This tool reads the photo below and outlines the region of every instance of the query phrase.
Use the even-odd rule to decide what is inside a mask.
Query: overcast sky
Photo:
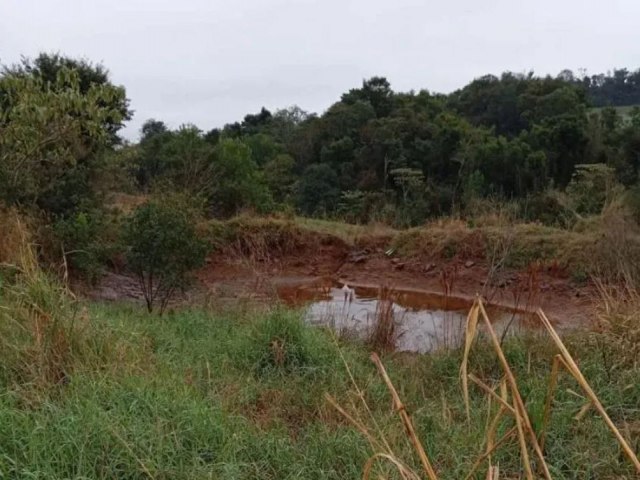
[[[640,68],[640,0],[225,0],[0,0],[0,61],[5,64],[17,61],[21,55],[34,56],[40,51],[57,52],[101,62],[111,71],[113,82],[125,85],[135,115],[124,133],[130,139],[137,138],[140,126],[146,118],[162,119],[174,128],[183,123],[194,123],[205,130],[237,120],[263,106],[274,109],[296,104],[308,111],[322,112],[347,89],[360,85],[363,78],[378,75],[387,76],[395,90],[425,89],[448,93],[480,75],[507,70],[557,74],[562,68],[586,68],[592,74],[616,67]]]

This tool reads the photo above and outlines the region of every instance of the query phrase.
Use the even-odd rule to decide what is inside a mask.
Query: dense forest
[[[308,113],[295,106],[271,112],[264,108],[222,128],[204,131],[191,124],[172,129],[159,119],[146,120],[138,143],[125,142],[118,132],[133,115],[124,87],[113,84],[105,67],[55,54],[45,54],[3,67],[0,80],[0,200],[8,206],[16,205],[49,219],[56,236],[72,249],[86,246],[103,221],[106,198],[116,191],[140,196],[166,192],[182,192],[197,200],[208,217],[225,218],[247,211],[341,218],[356,223],[378,221],[401,227],[417,225],[432,217],[453,214],[463,215],[483,199],[515,203],[522,217],[553,224],[565,208],[557,194],[569,190],[578,194],[572,208],[577,215],[599,209],[612,185],[632,191],[639,182],[640,152],[640,107],[625,110],[624,114],[612,106],[640,104],[640,71],[615,70],[611,75],[580,76],[564,70],[557,77],[509,73],[479,77],[461,89],[446,95],[427,91],[395,92],[386,77],[373,77],[345,93],[322,114]]]

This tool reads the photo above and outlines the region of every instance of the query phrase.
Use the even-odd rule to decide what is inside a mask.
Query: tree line
[[[417,225],[430,218],[470,210],[479,198],[521,202],[530,220],[551,221],[557,208],[548,191],[575,191],[576,171],[584,178],[584,165],[600,165],[596,175],[611,175],[616,183],[633,189],[639,183],[640,149],[640,108],[623,113],[610,105],[638,103],[640,71],[615,70],[611,75],[580,76],[566,70],[555,76],[510,73],[477,78],[461,89],[446,95],[424,91],[397,92],[385,77],[372,77],[346,92],[322,114],[309,113],[295,106],[272,111],[263,108],[234,123],[205,131],[192,124],[171,129],[160,118],[145,121],[138,142],[125,142],[119,132],[133,114],[123,86],[114,85],[105,66],[56,54],[43,54],[3,68],[0,73],[0,202],[32,211],[46,219],[53,236],[62,240],[68,250],[77,252],[76,261],[93,261],[92,243],[105,223],[106,198],[115,192],[145,195],[180,193],[196,202],[207,217],[226,218],[247,210],[263,213],[276,212],[338,218],[351,222],[381,221],[400,227]]]

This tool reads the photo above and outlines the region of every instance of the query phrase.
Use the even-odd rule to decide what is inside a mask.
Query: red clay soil
[[[427,261],[422,259],[403,259],[388,255],[379,246],[352,248],[340,242],[322,242],[322,245],[314,245],[268,261],[253,261],[224,254],[215,255],[209,258],[206,266],[198,272],[197,276],[205,290],[213,297],[275,299],[280,286],[303,281],[311,281],[327,286],[338,283],[378,286],[384,285],[399,289],[413,289],[454,296],[471,298],[479,293],[491,303],[532,311],[541,307],[553,321],[562,326],[586,326],[593,322],[593,301],[598,293],[593,285],[578,285],[560,268],[532,267],[524,271],[502,269],[493,272],[483,259],[454,258]]]
[[[265,260],[264,255],[256,260],[245,252],[239,254],[233,251],[220,252],[209,257],[205,266],[196,273],[199,284],[174,302],[197,304],[205,301],[232,303],[248,300],[270,304],[279,300],[279,293],[285,285],[293,286],[303,281],[325,286],[332,286],[341,283],[409,289],[455,297],[470,298],[480,294],[491,303],[521,310],[533,311],[541,307],[558,326],[587,326],[593,323],[593,300],[597,298],[597,290],[592,284],[578,285],[558,266],[530,268],[522,271],[503,269],[492,271],[484,258],[479,255],[448,259],[401,258],[386,254],[382,243],[372,239],[353,247],[334,237],[320,235],[314,238],[304,240],[287,251]],[[127,275],[109,273],[89,295],[100,300],[141,299],[142,295],[135,279]]]

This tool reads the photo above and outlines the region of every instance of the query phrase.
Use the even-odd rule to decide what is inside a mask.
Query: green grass
[[[65,382],[41,388],[4,369],[0,381],[0,478],[25,479],[361,479],[363,464],[372,453],[366,441],[324,399],[325,392],[334,395],[343,406],[353,412],[354,392],[334,339],[327,332],[302,325],[298,312],[281,310],[270,312],[239,311],[213,312],[199,309],[173,312],[159,319],[131,306],[87,305],[92,350],[103,354],[75,358]],[[473,419],[467,427],[458,378],[461,352],[454,351],[424,356],[393,354],[382,359],[416,423],[417,430],[442,479],[462,479],[483,447],[487,410],[486,398],[476,390],[472,391]],[[631,478],[633,472],[604,423],[592,411],[579,423],[572,418],[585,402],[569,390],[580,390],[566,375],[561,380],[546,452],[555,479]],[[615,368],[617,347],[585,335],[569,340],[569,346],[617,424],[637,425],[640,420],[640,385],[637,368]],[[381,427],[398,453],[412,465],[416,463],[383,383],[379,379],[363,345],[340,340],[339,346]],[[535,337],[509,340],[505,351],[514,369],[535,425],[539,425],[553,349],[546,340]],[[499,379],[496,358],[480,343],[472,353],[471,370],[488,382]],[[520,475],[518,448],[514,441],[495,456],[506,479]],[[637,449],[640,437],[632,437]]]

